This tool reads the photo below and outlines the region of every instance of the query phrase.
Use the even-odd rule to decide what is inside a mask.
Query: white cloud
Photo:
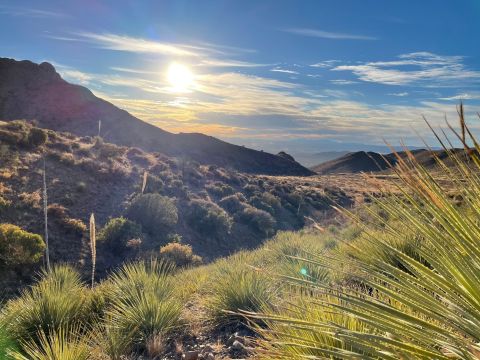
[[[409,95],[409,93],[407,92],[401,92],[399,93],[390,93],[387,95],[399,97],[404,97]]]
[[[300,72],[286,69],[284,69],[276,67],[277,68],[270,69],[270,71],[275,72],[290,74],[300,74],[298,73]]]
[[[217,67],[240,67],[249,68],[260,67],[269,66],[269,64],[264,64],[254,63],[242,61],[233,60],[225,59],[227,60],[215,59],[206,59],[202,61],[200,65],[204,66]]]
[[[458,94],[454,96],[448,97],[441,97],[437,99],[441,100],[448,100],[446,101],[455,100],[480,100],[480,94],[479,92],[476,92],[472,93],[468,93]]]
[[[324,68],[329,68],[333,67],[336,63],[340,63],[342,61],[338,60],[324,60],[326,61],[321,61],[310,65],[311,67]]]
[[[359,34],[352,34],[333,32],[315,29],[301,28],[289,28],[283,30],[283,31],[298,35],[313,37],[319,38],[341,40],[378,40],[378,38],[372,36],[368,36]]]
[[[459,56],[443,56],[425,52],[415,52],[398,56],[398,60],[375,62],[370,62],[357,65],[342,65],[334,67],[331,71],[350,71],[363,81],[392,85],[422,85],[428,87],[436,86],[449,87],[454,87],[463,82],[465,83],[480,82],[480,72],[468,69],[463,63],[463,57]]]
[[[334,80],[330,80],[330,82],[336,85],[349,85],[359,83],[356,81],[341,79],[336,79]]]
[[[64,13],[56,11],[47,10],[35,8],[18,7],[12,6],[8,6],[0,5],[0,14],[3,14],[16,17],[42,18],[61,18],[69,16]]]
[[[100,34],[85,32],[76,33],[81,39],[90,42],[101,48],[113,50],[140,53],[148,53],[179,56],[196,57],[201,55],[200,51],[196,48],[186,44],[175,44],[164,42],[155,41],[107,33]]]

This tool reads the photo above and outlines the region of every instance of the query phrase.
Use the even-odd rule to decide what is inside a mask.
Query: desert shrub
[[[263,274],[254,270],[248,268],[246,264],[235,262],[233,258],[225,266],[221,266],[217,269],[217,273],[212,285],[212,293],[208,300],[207,305],[211,318],[219,326],[234,325],[245,322],[245,318],[238,314],[240,310],[255,312],[264,311],[271,306],[275,296],[275,292],[272,281]]]
[[[47,210],[48,215],[59,219],[64,218],[67,216],[66,211],[67,211],[65,207],[57,203],[53,203],[53,204],[48,205]]]
[[[100,172],[104,177],[107,180],[114,181],[118,181],[129,177],[131,173],[131,168],[125,164],[115,160],[110,160],[106,168],[103,168]]]
[[[112,276],[111,280],[113,287],[112,297],[113,301],[110,309],[107,314],[107,327],[117,332],[116,337],[123,340],[118,342],[124,347],[134,347],[141,351],[145,351],[150,339],[155,336],[163,336],[174,330],[180,323],[180,317],[182,306],[174,297],[173,279],[170,275],[172,270],[170,266],[163,262],[154,260],[150,262],[142,262],[126,265]]]
[[[40,208],[40,206],[42,198],[39,190],[34,192],[29,193],[27,192],[23,192],[18,195],[21,205],[34,208]]]
[[[161,178],[157,176],[149,174],[148,176],[146,185],[144,193],[160,193],[163,191],[164,187],[164,183]]]
[[[153,234],[163,232],[174,226],[178,220],[177,208],[173,200],[167,197],[156,194],[143,194],[134,198],[129,207],[127,213],[127,217],[132,220],[141,225],[143,229]]]
[[[99,148],[99,158],[105,159],[109,159],[117,157],[121,157],[125,152],[125,148],[116,145],[111,143],[102,143],[100,146],[100,142],[98,146]],[[95,147],[97,147],[97,144],[95,144]]]
[[[71,232],[80,235],[84,234],[87,230],[87,226],[84,224],[82,220],[78,219],[65,217],[60,222],[63,227],[67,232]]]
[[[242,210],[247,206],[246,201],[246,199],[243,194],[239,193],[235,193],[237,194],[230,195],[223,198],[219,201],[219,205],[224,209],[231,214],[234,214]]]
[[[243,187],[244,192],[249,196],[252,196],[253,194],[261,192],[261,189],[256,185],[252,184],[248,184]]]
[[[37,342],[39,333],[48,333],[63,330],[68,331],[78,326],[90,323],[93,319],[90,307],[90,293],[83,285],[79,273],[67,266],[55,266],[49,273],[44,272],[39,282],[31,288],[23,291],[20,297],[7,303],[3,311],[7,327],[16,339],[23,341],[33,340]]]
[[[22,351],[14,351],[10,353],[14,360],[86,360],[91,359],[91,350],[87,338],[82,337],[79,330],[70,331],[61,328],[60,330],[47,333],[40,331],[38,335],[38,341],[28,340],[22,344]]]
[[[3,266],[15,266],[33,264],[37,262],[41,259],[45,247],[45,243],[40,235],[34,234],[23,230],[17,226],[10,224],[0,224],[0,264]]]
[[[9,359],[9,353],[17,350],[16,342],[15,341],[9,332],[7,327],[2,323],[0,323],[0,359],[4,360]]]
[[[75,164],[75,159],[73,155],[73,154],[66,152],[53,151],[49,151],[48,154],[49,158],[50,158],[54,159],[61,163],[66,165],[70,165],[70,166]]]
[[[134,222],[122,217],[110,219],[99,233],[97,237],[98,244],[102,244],[116,255],[122,255],[128,249],[129,241],[135,239],[141,239],[143,235],[142,236],[141,226]]]
[[[272,235],[275,231],[276,221],[268,212],[250,206],[247,207],[236,215],[238,220],[248,225],[253,229],[262,234],[266,236]]]
[[[0,212],[5,210],[7,209],[11,206],[12,202],[9,200],[0,195]]]
[[[228,195],[230,195],[234,193],[234,189],[230,186],[226,184],[219,182],[215,182],[217,183],[205,185],[205,187],[208,192],[218,197],[224,197]]]
[[[190,245],[185,245],[178,243],[170,243],[160,248],[160,258],[173,263],[178,267],[187,267],[200,265],[202,262],[202,258],[199,256],[194,254]]]
[[[11,131],[0,129],[0,142],[3,142],[11,145],[15,145],[20,144],[23,138],[22,135]]]
[[[44,130],[39,128],[33,127],[29,130],[27,141],[26,139],[26,145],[32,148],[38,147],[43,145],[47,142],[48,138],[47,132]]]
[[[208,201],[198,199],[194,199],[189,203],[188,207],[187,220],[192,227],[201,233],[206,234],[222,235],[229,232],[231,227],[232,221],[231,219],[225,211],[217,205]]]

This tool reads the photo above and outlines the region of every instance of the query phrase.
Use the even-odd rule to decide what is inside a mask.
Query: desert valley
[[[440,55],[411,48],[428,42],[420,36],[405,43],[407,23],[418,29],[422,23],[406,4],[389,4],[394,17],[369,3],[362,6],[346,0],[352,10],[346,13],[328,2],[249,3],[209,1],[201,5],[182,0],[174,2],[60,4],[56,2],[13,4],[0,4],[1,30],[18,29],[0,50],[0,122],[0,360],[30,360],[401,359],[480,359],[479,271],[480,267],[480,146],[477,139],[479,117],[477,55]],[[389,61],[366,61],[357,49],[371,55],[390,54],[383,37],[394,39],[387,45],[410,50]],[[318,24],[334,24],[328,12],[336,13],[338,24],[362,26],[366,33],[319,30]],[[466,16],[467,1],[455,10],[445,2],[436,3],[438,16]],[[240,45],[194,40],[195,32],[218,39],[229,36]],[[212,31],[213,14],[230,19],[223,32]],[[314,29],[275,24],[304,21],[317,24]],[[96,31],[99,22],[107,28],[123,27],[122,32]],[[472,48],[461,42],[443,51],[464,50]],[[366,17],[348,21],[355,10]],[[134,32],[148,23],[141,37]],[[431,10],[422,4],[418,16]],[[84,31],[74,30],[81,18]],[[181,29],[190,29],[188,36],[180,37]],[[341,60],[326,57],[335,53]]]

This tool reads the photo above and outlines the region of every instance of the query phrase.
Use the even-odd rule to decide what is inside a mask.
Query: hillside
[[[118,244],[106,244],[99,252],[98,268],[100,274],[130,258],[155,252],[163,245],[174,242],[192,246],[194,253],[200,255],[206,261],[257,245],[280,230],[294,230],[304,226],[304,216],[320,217],[328,211],[332,198],[347,206],[353,199],[334,186],[305,181],[303,177],[295,178],[252,175],[222,168],[214,165],[202,165],[193,161],[180,160],[158,153],[149,153],[137,148],[122,147],[106,142],[100,138],[80,137],[67,133],[43,130],[21,121],[0,122],[0,223],[11,223],[35,234],[43,234],[42,190],[43,158],[45,154],[49,210],[49,232],[52,262],[67,261],[88,268],[89,250],[87,225],[90,214],[94,212],[99,230],[112,218],[126,217],[140,224],[143,229],[123,240],[139,239],[141,244],[132,250],[121,244],[119,252],[114,249]],[[148,221],[144,219],[153,209],[145,201],[160,201],[160,216]],[[142,196],[142,180],[146,172],[148,177]],[[145,205],[149,207],[145,216],[141,215]],[[164,208],[173,209],[168,213],[162,212]],[[135,203],[141,197],[145,202]],[[159,199],[147,198],[151,195]]]
[[[373,152],[367,152],[362,151],[358,152],[349,153],[336,159],[328,161],[312,167],[312,170],[319,174],[355,173],[362,172],[372,172],[384,170],[388,168],[388,165],[380,154]]]
[[[367,152],[361,151],[347,154],[336,159],[319,164],[310,168],[320,175],[347,173],[374,172],[379,172],[390,171],[390,164],[394,165],[398,162],[397,157],[394,153],[386,154],[381,154],[373,152]],[[428,169],[434,169],[437,165],[434,155],[438,158],[445,161],[446,166],[452,165],[452,162],[445,150],[433,150],[433,154],[430,150],[422,149],[417,149],[410,152],[415,156],[417,162]],[[407,153],[403,151],[396,153],[401,158],[407,158]],[[461,153],[463,149],[454,149],[455,153]]]
[[[0,120],[13,120],[17,119],[36,120],[41,127],[61,131],[67,131],[80,136],[94,136],[98,134],[98,121],[102,122],[102,136],[106,141],[123,146],[135,146],[151,152],[158,152],[175,157],[185,156],[202,164],[215,165],[244,172],[261,174],[306,176],[313,175],[311,171],[291,159],[231,144],[207,135],[196,133],[186,133],[174,134],[163,130],[147,123],[118,108],[112,104],[95,96],[91,91],[84,87],[71,84],[62,79],[50,63],[36,64],[29,61],[18,61],[6,58],[0,58]]]

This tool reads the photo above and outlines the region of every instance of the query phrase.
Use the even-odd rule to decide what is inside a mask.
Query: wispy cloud
[[[335,80],[330,80],[330,82],[336,85],[349,85],[358,83],[357,81],[341,79],[333,79]]]
[[[390,93],[388,94],[389,96],[402,97],[408,96],[410,94],[407,92],[401,92],[397,93]]]
[[[340,63],[342,61],[338,60],[324,60],[326,61],[321,61],[310,65],[311,67],[324,68],[330,68],[334,66],[335,66],[336,63]]]
[[[240,67],[249,68],[260,67],[269,66],[269,64],[251,63],[253,62],[240,61],[225,59],[227,60],[215,59],[204,59],[199,65],[203,66],[220,67],[233,67],[231,68]]]
[[[299,35],[319,38],[339,40],[378,40],[378,38],[376,37],[358,34],[354,34],[335,32],[326,31],[322,30],[305,28],[286,28],[288,29],[283,29],[283,31],[294,34]]]
[[[105,49],[121,51],[137,53],[147,53],[182,56],[193,57],[197,57],[201,55],[201,50],[187,44],[174,44],[166,42],[155,41],[132,37],[108,33],[101,34],[86,32],[81,32],[76,34],[79,38]]]
[[[454,101],[463,100],[480,100],[480,92],[474,92],[472,93],[466,93],[458,94],[453,96],[447,97],[443,97],[437,98],[440,100],[445,100],[449,101],[456,100]]]
[[[150,54],[164,56],[187,58],[195,58],[195,66],[200,66],[216,68],[251,68],[267,66],[271,66],[273,64],[264,64],[231,59],[230,55],[256,52],[255,50],[236,47],[219,45],[202,42],[189,44],[183,43],[175,43],[163,41],[140,38],[110,33],[75,32],[68,35],[69,36],[48,34],[44,36],[52,39],[73,42],[84,42],[98,48],[103,49],[141,54]],[[130,69],[130,72],[143,73],[136,70]],[[125,69],[116,70],[118,71],[129,72]]]
[[[270,69],[270,71],[275,72],[290,74],[299,74],[299,72],[297,71],[285,69],[277,67],[276,68]]]
[[[364,81],[392,85],[412,85],[437,86],[456,87],[462,82],[468,83],[480,81],[480,72],[475,70],[470,70],[464,65],[462,56],[444,56],[426,52],[416,52],[398,56],[395,60],[387,61],[369,62],[356,65],[342,65],[334,67],[332,71],[350,71],[360,79]]]
[[[0,5],[0,14],[18,17],[41,18],[59,18],[68,17],[68,15],[64,13],[56,11],[47,10],[35,8],[20,7]]]

